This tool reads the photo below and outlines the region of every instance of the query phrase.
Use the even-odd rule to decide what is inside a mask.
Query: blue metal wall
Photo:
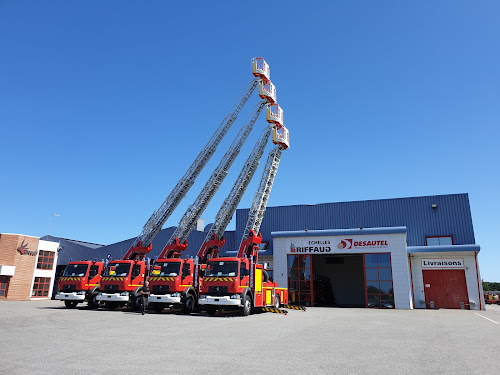
[[[271,232],[276,231],[314,230],[333,229],[367,228],[407,226],[408,246],[424,246],[426,236],[453,236],[454,244],[462,245],[475,244],[473,228],[468,196],[467,194],[444,195],[378,200],[288,206],[268,207],[261,228],[264,241],[269,241],[272,249]],[[89,259],[102,259],[111,254],[112,259],[119,259],[127,252],[135,237],[124,241],[95,249],[67,240],[61,240],[62,249],[59,254],[58,264],[67,264],[70,258],[74,260]],[[236,215],[236,232],[230,230],[225,233],[226,243],[221,255],[226,251],[237,250],[247,221],[249,209],[238,209]],[[188,238],[189,246],[183,256],[188,257],[196,255],[208,232],[193,231]],[[149,255],[152,259],[159,254],[175,229],[174,226],[161,230],[153,242],[153,250]],[[431,208],[432,203],[439,206],[435,209]],[[59,239],[51,238],[52,242]],[[208,225],[205,229],[210,230]]]
[[[282,231],[336,229],[406,226],[407,232],[408,246],[424,246],[426,236],[453,236],[454,244],[475,244],[468,194],[443,195],[363,201],[273,207],[268,207],[261,228],[264,241],[268,241],[272,244],[270,233],[274,231]],[[238,246],[247,221],[249,209],[241,209],[237,211],[236,224],[236,242]],[[432,203],[438,205],[436,209],[431,208]]]

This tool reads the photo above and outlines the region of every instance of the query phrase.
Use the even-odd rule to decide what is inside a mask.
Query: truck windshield
[[[180,271],[180,267],[181,263],[179,262],[166,262],[162,263],[155,263],[153,270],[151,274],[153,276],[178,276]]]
[[[111,276],[124,277],[128,276],[130,270],[131,264],[129,263],[110,263],[107,268],[105,274],[105,276]]]
[[[81,277],[85,276],[88,268],[88,264],[68,264],[68,265],[65,270],[63,276],[70,277]]]
[[[213,261],[207,263],[206,271],[204,276],[237,276],[238,272],[238,262],[234,261]]]

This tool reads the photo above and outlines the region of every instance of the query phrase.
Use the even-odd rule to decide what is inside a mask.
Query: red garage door
[[[461,309],[461,302],[463,302],[465,308],[469,309],[469,302],[466,283],[465,274],[465,270],[423,270],[423,276],[426,306],[428,308],[452,308]]]

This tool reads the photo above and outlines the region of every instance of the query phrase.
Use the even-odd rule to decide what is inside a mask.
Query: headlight
[[[201,299],[205,299],[208,297],[205,295],[201,295]]]
[[[81,295],[85,294],[85,291],[79,291],[78,290],[77,295]]]
[[[235,295],[231,295],[230,298],[233,299],[239,299],[240,297],[240,295],[238,294],[233,294]]]
[[[171,297],[178,297],[179,295],[179,293],[173,293],[172,292]]]
[[[102,295],[102,292],[99,292],[98,295]]]
[[[127,292],[121,292],[120,294],[121,296],[125,296],[129,293]]]

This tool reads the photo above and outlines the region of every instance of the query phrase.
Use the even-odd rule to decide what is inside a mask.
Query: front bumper
[[[148,299],[149,304],[150,303],[158,303],[175,304],[179,304],[181,303],[181,299],[180,295],[175,297],[173,297],[169,294],[161,295],[157,295],[151,294]]]
[[[230,296],[208,296],[208,295],[204,297],[206,298],[200,298],[198,302],[201,305],[208,305],[229,306],[233,306],[242,307],[242,303],[241,298],[233,299],[235,298],[230,298]]]
[[[101,293],[95,298],[99,301],[102,301],[107,302],[105,301],[114,302],[128,302],[129,300],[129,292],[125,295],[120,295],[120,293]]]
[[[77,294],[77,292],[60,292],[56,294],[55,299],[60,300],[79,301],[81,301],[80,302],[85,300],[85,294]]]

